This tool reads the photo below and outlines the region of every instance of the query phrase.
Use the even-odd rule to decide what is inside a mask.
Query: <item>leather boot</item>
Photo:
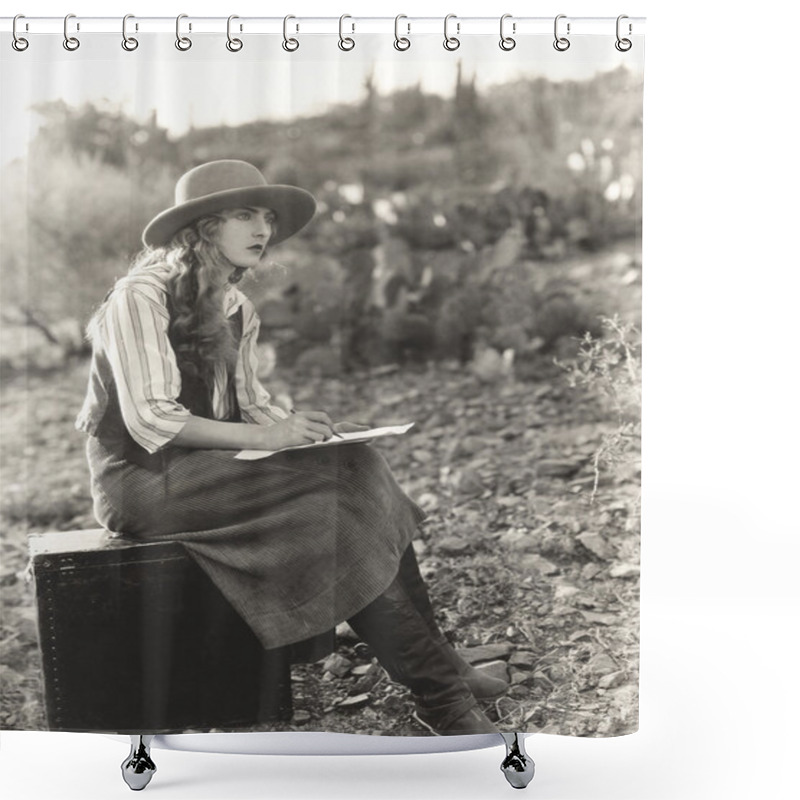
[[[435,641],[443,650],[476,699],[485,700],[495,699],[503,695],[509,688],[508,682],[490,675],[471,665],[459,656],[437,625],[424,578],[421,576],[413,547],[409,545],[401,559],[398,575],[406,592],[431,631]]]
[[[456,735],[500,732],[477,706],[476,700],[442,647],[436,643],[426,622],[411,601],[400,580],[396,577],[391,585],[371,603],[348,620],[351,627],[371,648],[392,679],[411,689],[416,708],[416,718],[426,727],[438,735]]]

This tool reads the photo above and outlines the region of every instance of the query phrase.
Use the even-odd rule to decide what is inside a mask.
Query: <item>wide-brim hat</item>
[[[175,190],[175,204],[154,217],[144,230],[141,240],[149,247],[165,246],[179,230],[200,217],[220,212],[226,208],[249,207],[263,207],[273,210],[276,216],[269,245],[279,243],[301,230],[312,218],[316,209],[316,201],[309,192],[294,186],[268,183],[263,175],[254,165],[238,160],[219,160],[200,165],[187,172],[178,180]]]

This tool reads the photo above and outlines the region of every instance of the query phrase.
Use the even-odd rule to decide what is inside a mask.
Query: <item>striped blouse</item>
[[[165,266],[126,276],[117,282],[99,319],[86,399],[76,422],[76,428],[90,434],[95,433],[107,407],[110,385],[115,385],[123,419],[133,439],[151,454],[170,443],[187,422],[191,412],[177,401],[181,388],[181,380],[174,352],[167,335],[169,322],[166,281],[169,269]],[[224,297],[226,317],[242,308],[242,336],[236,365],[235,390],[243,422],[268,425],[288,416],[286,411],[270,402],[271,398],[257,378],[257,341],[260,322],[252,302],[233,286]],[[226,365],[218,365],[214,376],[213,411],[215,419],[226,419],[231,409],[231,399],[228,394],[228,375]]]

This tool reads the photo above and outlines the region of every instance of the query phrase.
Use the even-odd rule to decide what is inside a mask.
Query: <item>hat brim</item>
[[[312,218],[316,210],[316,201],[310,193],[298,187],[283,185],[270,185],[239,188],[219,192],[192,200],[159,213],[146,227],[142,236],[144,244],[153,248],[166,245],[179,230],[200,217],[221,212],[227,208],[250,207],[261,207],[273,210],[277,214],[269,244],[276,244],[299,232]]]

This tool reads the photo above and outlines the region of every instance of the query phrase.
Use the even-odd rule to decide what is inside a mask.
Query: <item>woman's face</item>
[[[247,269],[256,266],[262,258],[273,231],[275,216],[274,211],[261,207],[242,207],[244,208],[227,209],[220,214],[222,220],[216,235],[216,243],[223,255],[235,266]]]

